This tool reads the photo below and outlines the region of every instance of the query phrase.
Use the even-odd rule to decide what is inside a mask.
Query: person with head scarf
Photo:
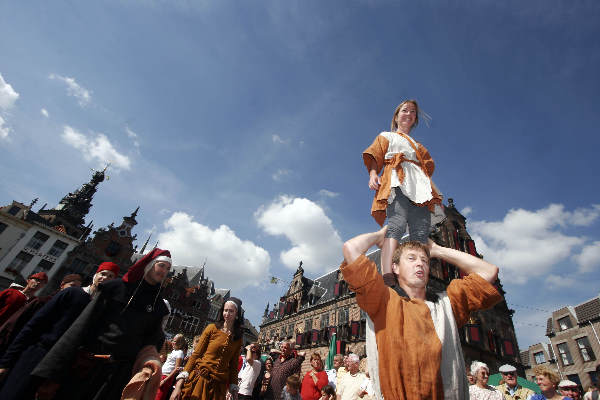
[[[242,344],[242,330],[244,318],[242,308],[242,301],[234,297],[230,297],[223,305],[220,310],[219,319],[215,324],[208,325],[204,330],[201,337],[183,371],[178,375],[175,389],[171,396],[171,400],[178,399],[210,400],[217,399],[221,400],[231,396],[237,397],[238,387],[238,358]]]
[[[140,371],[147,377],[133,383],[140,395],[155,397],[160,381],[160,364],[158,352],[164,341],[162,321],[169,311],[161,295],[162,284],[171,267],[171,257],[169,251],[155,248],[135,263],[121,279],[115,279],[97,284],[91,301],[71,326],[37,366],[31,374],[45,381],[37,393],[39,398],[74,400],[103,400],[120,399],[131,378]]]
[[[33,399],[41,380],[30,375],[32,371],[52,347],[71,325],[90,301],[92,296],[81,287],[81,276],[77,274],[65,275],[61,282],[61,290],[45,303],[22,328],[14,340],[0,359],[0,375],[8,374],[0,393],[0,398],[6,400],[20,400]],[[94,281],[96,285],[102,282],[116,278],[120,268],[114,263],[102,263],[94,276]]]

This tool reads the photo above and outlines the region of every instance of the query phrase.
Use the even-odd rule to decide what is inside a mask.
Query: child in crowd
[[[174,383],[174,376],[181,371],[184,357],[185,337],[181,334],[176,334],[172,341],[173,351],[169,353],[162,367],[162,376],[159,388],[155,400],[166,400],[171,392],[172,387]]]
[[[281,398],[283,400],[302,400],[299,392],[300,385],[300,381],[299,377],[295,375],[292,375],[287,378],[286,382],[286,386],[282,389]]]
[[[321,396],[319,400],[334,400],[336,399],[336,395],[335,391],[333,387],[329,385],[325,385],[321,390]]]

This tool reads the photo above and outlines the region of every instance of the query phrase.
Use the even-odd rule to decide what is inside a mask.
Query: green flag
[[[325,368],[327,370],[333,369],[333,363],[334,357],[337,353],[336,342],[336,334],[334,333],[331,338],[329,347],[329,351],[327,356]]]

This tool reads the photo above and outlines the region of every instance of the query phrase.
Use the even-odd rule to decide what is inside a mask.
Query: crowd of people
[[[505,364],[499,368],[501,379],[497,386],[487,385],[490,374],[488,366],[484,362],[474,361],[467,373],[469,384],[469,394],[471,400],[543,400],[548,399],[581,400],[592,400],[598,398],[598,391],[595,385],[591,385],[584,396],[580,387],[577,383],[567,379],[561,379],[557,372],[544,365],[534,366],[535,381],[541,392],[536,394],[532,389],[523,386],[518,382],[517,370],[513,365]]]
[[[25,287],[15,286],[0,292],[0,399],[83,400],[143,399],[148,400],[226,400],[249,399],[281,400],[428,399],[511,399],[516,400],[577,399],[581,397],[571,381],[561,381],[553,371],[539,367],[534,371],[541,393],[536,394],[518,384],[515,367],[508,365],[501,366],[502,382],[496,387],[488,386],[489,368],[482,362],[471,364],[469,383],[458,329],[467,322],[471,313],[492,307],[503,299],[495,285],[499,268],[475,255],[436,244],[429,238],[432,227],[443,215],[441,209],[442,195],[431,179],[435,165],[427,149],[410,135],[422,113],[415,99],[401,102],[394,112],[390,131],[381,132],[362,155],[369,174],[368,186],[375,191],[371,213],[382,229],[356,236],[343,244],[341,271],[362,310],[367,314],[366,357],[361,360],[357,354],[335,355],[332,368],[325,370],[322,354],[310,353],[310,370],[300,374],[306,353],[294,351],[292,342],[283,342],[276,353],[262,355],[256,342],[243,347],[243,312],[241,300],[232,296],[223,303],[216,322],[208,325],[188,350],[182,334],[166,341],[163,325],[170,307],[160,291],[172,264],[170,251],[156,248],[142,257],[119,279],[120,267],[112,262],[101,263],[89,286],[83,287],[79,275],[66,275],[57,294],[44,298],[35,298],[35,293],[48,282],[48,277],[42,272],[29,276]],[[428,285],[430,258],[437,258],[456,267],[463,277],[452,280],[443,292],[433,292]],[[365,253],[373,246],[381,247],[381,273]],[[584,400],[597,400],[597,390],[584,395]]]

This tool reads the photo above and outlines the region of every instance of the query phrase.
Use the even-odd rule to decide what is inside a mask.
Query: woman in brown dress
[[[178,376],[176,386],[170,399],[197,400],[223,400],[229,394],[235,395],[237,391],[238,373],[238,360],[242,343],[242,335],[243,315],[241,307],[242,301],[232,297],[225,302],[221,309],[218,322],[207,326],[186,365],[183,372]]]

